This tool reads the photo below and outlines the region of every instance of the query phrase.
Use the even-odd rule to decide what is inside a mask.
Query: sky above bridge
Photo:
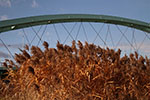
[[[148,22],[150,22],[150,12],[149,14],[150,6],[150,0],[0,0],[0,20],[10,19],[15,18],[31,16],[39,15],[54,14],[60,14],[73,13],[91,14],[100,14],[109,15],[118,16],[136,19]]]
[[[0,21],[5,20],[17,18],[25,17],[42,15],[61,14],[94,14],[105,15],[118,16],[133,19],[139,20],[150,23],[150,12],[149,14],[150,8],[150,0],[0,0]],[[0,38],[4,40],[6,42],[7,46],[13,48],[17,48],[21,46],[20,41],[23,41],[23,39],[20,40],[19,37],[12,34],[8,35],[7,34],[5,35],[0,35]],[[6,58],[10,56],[6,48],[1,48],[5,46],[0,41],[0,57],[2,57]],[[150,44],[146,44],[142,47],[145,49]],[[15,37],[19,39],[17,40],[10,40]],[[128,46],[124,45],[123,44],[124,49],[128,48]],[[13,46],[8,43],[14,43]],[[144,50],[148,52],[149,52],[150,48],[148,50]],[[22,32],[17,33],[20,35],[21,33]],[[8,53],[4,52],[5,51],[7,51],[7,52]],[[122,40],[125,41],[127,40]]]

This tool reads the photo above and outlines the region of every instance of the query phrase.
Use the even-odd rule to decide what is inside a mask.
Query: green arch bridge
[[[74,22],[94,22],[114,24],[121,25],[134,28],[143,31],[150,33],[150,23],[147,23],[145,22],[132,19],[125,18],[121,17],[112,16],[102,15],[83,14],[60,14],[56,15],[48,15],[36,16],[21,18],[14,19],[2,21],[0,21],[0,33],[3,32],[19,29],[29,27],[38,25],[51,24],[57,23]]]
[[[69,22],[91,22],[106,23],[120,25],[129,27],[137,29],[145,32],[150,33],[150,23],[145,22],[137,20],[131,19],[120,17],[115,16],[101,15],[85,14],[59,14],[55,15],[48,15],[36,16],[20,18],[8,20],[2,21],[0,21],[0,33],[1,33],[5,32],[19,29],[34,26],[48,24],[62,23]],[[0,77],[5,71],[6,73],[6,68],[2,67],[0,67]]]

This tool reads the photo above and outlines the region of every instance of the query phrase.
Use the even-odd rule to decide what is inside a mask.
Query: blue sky
[[[100,14],[109,15],[118,16],[136,19],[148,22],[150,22],[150,12],[149,14],[150,6],[150,0],[0,0],[0,16],[1,20],[9,18],[8,19],[23,17],[39,15],[52,14],[56,14],[77,13],[96,14]]]
[[[117,16],[134,19],[143,21],[148,22],[150,23],[150,0],[0,0],[0,21],[10,19],[33,16],[42,15],[61,14],[91,14],[108,15]],[[21,38],[19,38],[20,34],[22,34],[22,31],[18,31],[16,36],[14,33],[7,35],[9,34],[1,34],[0,36],[6,43],[8,45],[11,43],[13,43],[13,48],[16,48],[20,46],[21,45],[17,42],[21,43],[21,41],[25,41]],[[0,42],[0,58],[3,54],[3,57],[7,58],[8,54],[8,52]],[[147,44],[143,46],[144,50],[149,44]],[[128,46],[124,45],[123,46],[124,49],[128,48]],[[149,52],[150,48],[147,50],[144,51]],[[46,32],[48,33],[48,29]],[[54,30],[51,32],[55,32]],[[126,41],[125,39],[122,41]],[[47,38],[46,36],[45,40]],[[116,34],[115,37],[117,36]],[[13,39],[16,38],[18,39]],[[143,40],[142,38],[141,41]]]

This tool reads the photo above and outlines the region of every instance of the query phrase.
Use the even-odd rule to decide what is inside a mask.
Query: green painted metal
[[[121,25],[134,28],[143,31],[150,33],[150,24],[145,22],[140,21],[126,18],[112,16],[102,15],[83,14],[61,14],[57,15],[51,15],[35,16],[22,18],[14,19],[10,20],[0,21],[0,33],[3,32],[19,29],[29,27],[38,25],[51,24],[57,23],[74,22],[96,22],[107,23]]]
[[[3,70],[7,70],[8,68],[1,66],[0,67],[0,71]],[[11,68],[14,70],[16,70],[16,67]]]
[[[0,66],[0,78],[1,80],[1,76],[4,75],[5,72],[7,72],[7,68],[5,67]],[[17,70],[17,68],[15,67],[12,68],[13,70]]]

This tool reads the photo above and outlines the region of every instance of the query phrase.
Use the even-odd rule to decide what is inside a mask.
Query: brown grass
[[[28,46],[26,46],[26,50],[20,50],[23,52],[20,54],[16,54],[15,59],[18,65],[9,60],[5,61],[5,65],[8,69],[9,74],[6,79],[11,82],[7,84],[0,79],[0,97],[6,100],[150,100],[150,58],[139,56],[135,51],[135,54],[130,54],[129,57],[125,55],[121,58],[121,50],[115,51],[112,49],[104,49],[100,47],[93,44],[88,44],[86,41],[84,46],[80,41],[76,44],[74,40],[71,47],[67,45],[63,45],[58,42],[57,45],[57,49],[53,48],[48,48],[48,43],[44,42],[43,44],[45,48],[43,52],[39,47],[33,46],[30,51]],[[17,70],[12,71],[11,67],[14,66],[22,66]]]

